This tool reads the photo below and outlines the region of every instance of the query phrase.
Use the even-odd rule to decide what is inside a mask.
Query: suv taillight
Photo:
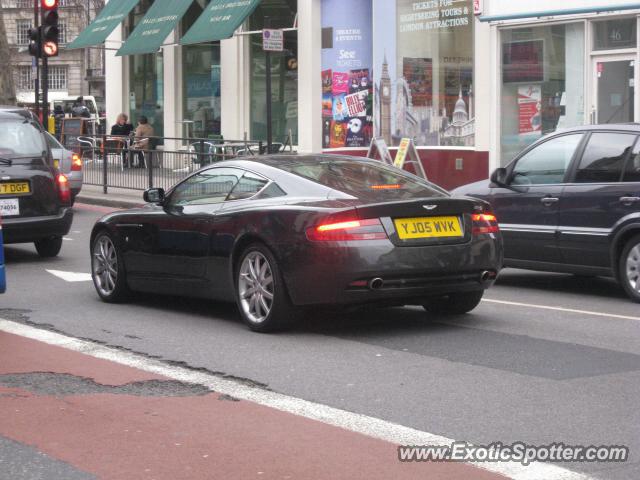
[[[58,188],[58,193],[61,203],[66,204],[71,203],[71,192],[68,179],[64,174],[58,174],[56,179]]]
[[[309,240],[314,241],[345,241],[374,240],[387,239],[388,237],[379,219],[368,219],[366,220],[352,220],[333,223],[324,223],[307,229],[306,233]]]
[[[74,153],[72,157],[71,171],[81,171],[82,169],[82,161],[79,155]]]
[[[492,214],[484,213],[482,214],[472,214],[472,232],[474,236],[484,234],[499,233],[499,228],[496,216]]]

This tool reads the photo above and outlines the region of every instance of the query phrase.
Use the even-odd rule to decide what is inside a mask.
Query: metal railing
[[[282,144],[273,144],[269,153],[264,142],[244,140],[239,141],[196,138],[152,137],[141,139],[103,135],[80,135],[61,139],[62,143],[80,155],[83,163],[84,184],[103,186],[103,192],[107,193],[109,187],[137,190],[159,187],[168,189],[194,171],[213,163],[234,158],[270,153],[278,153],[285,150],[286,146]]]

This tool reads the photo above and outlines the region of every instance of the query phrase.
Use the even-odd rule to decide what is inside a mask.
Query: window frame
[[[29,33],[29,29],[31,29],[33,25],[33,19],[16,19],[16,33],[15,37],[16,41],[16,45],[21,46],[28,46],[30,42]],[[23,28],[26,26],[26,29]]]
[[[518,155],[507,167],[508,172],[507,183],[510,187],[518,188],[534,186],[540,186],[563,185],[569,183],[573,177],[572,173],[578,158],[581,158],[584,150],[586,140],[589,136],[587,131],[582,130],[569,131],[558,134],[552,134],[539,141],[532,144]],[[520,161],[533,150],[551,141],[571,135],[580,135],[582,138],[578,143],[565,171],[564,176],[562,181],[558,183],[538,183],[515,185],[513,183],[515,168]]]

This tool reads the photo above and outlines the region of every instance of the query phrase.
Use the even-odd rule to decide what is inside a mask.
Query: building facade
[[[95,16],[96,11],[101,10],[104,0],[60,0],[60,55],[49,59],[49,99],[55,99],[69,96],[92,95],[99,101],[104,101],[105,84],[104,69],[104,49],[80,50],[68,50],[64,47],[77,36]],[[13,62],[17,99],[19,103],[30,104],[35,102],[34,88],[36,71],[33,67],[33,59],[28,52],[29,38],[28,32],[34,23],[34,0],[0,0],[4,21]]]
[[[485,178],[493,168],[507,163],[521,149],[542,135],[562,128],[594,122],[637,121],[640,100],[636,97],[640,3],[632,1],[570,0],[562,11],[550,0],[531,3],[502,0],[262,0],[230,39],[185,46],[179,42],[207,7],[209,0],[193,0],[158,52],[124,56],[115,54],[150,8],[154,0],[141,0],[106,42],[107,112],[110,123],[121,112],[149,117],[157,133],[167,137],[199,137],[222,136],[226,139],[266,140],[266,55],[262,48],[262,28],[284,29],[284,52],[271,53],[272,103],[272,127],[275,141],[283,143],[291,139],[299,151],[365,155],[373,137],[383,137],[392,150],[405,136],[413,139],[429,177],[447,188]]]

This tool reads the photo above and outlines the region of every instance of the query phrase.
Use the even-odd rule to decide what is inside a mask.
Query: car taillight
[[[71,168],[72,171],[78,171],[82,170],[82,161],[79,155],[74,153],[72,157],[72,161]]]
[[[472,231],[473,235],[477,235],[495,233],[499,233],[499,228],[496,216],[492,214],[482,213],[484,214],[472,214]]]
[[[64,174],[59,174],[57,177],[58,190],[59,198],[61,202],[66,204],[71,202],[71,192],[68,179]]]
[[[324,223],[307,229],[307,238],[312,241],[347,241],[387,239],[388,237],[379,219],[368,219],[366,220],[355,220],[330,223]]]

